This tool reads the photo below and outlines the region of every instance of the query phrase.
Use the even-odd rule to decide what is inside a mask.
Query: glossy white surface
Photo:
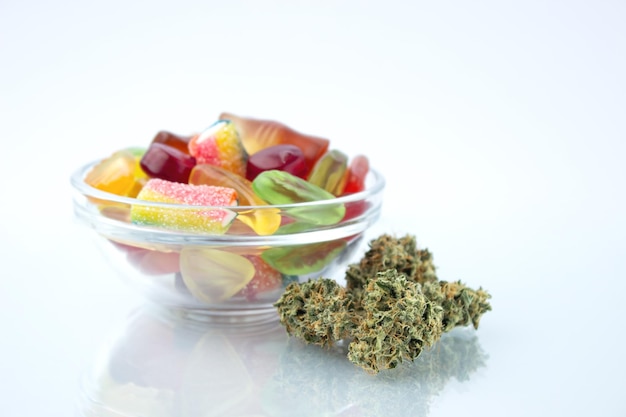
[[[100,398],[101,408],[139,415],[312,416],[427,415],[432,416],[625,415],[624,378],[626,243],[625,151],[626,69],[626,7],[623,2],[413,2],[290,2],[120,2],[7,2],[0,4],[0,124],[4,149],[0,172],[3,199],[0,205],[0,307],[3,336],[0,348],[0,408],[6,416],[90,416],[99,408],[87,399]],[[383,217],[372,233],[412,233],[433,252],[440,277],[486,288],[492,293],[493,310],[485,315],[478,330],[463,329],[447,336],[437,349],[396,373],[371,378],[350,365],[338,351],[328,352],[296,344],[275,327],[252,335],[157,320],[142,300],[115,278],[91,245],[87,232],[72,222],[69,175],[77,166],[128,145],[144,145],[162,128],[182,133],[205,127],[222,111],[281,120],[301,130],[330,137],[335,148],[367,154],[388,179]],[[459,363],[441,359],[450,350]]]

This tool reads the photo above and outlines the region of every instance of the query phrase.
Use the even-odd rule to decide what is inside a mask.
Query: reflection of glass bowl
[[[261,402],[262,389],[277,367],[278,359],[288,336],[278,322],[255,323],[248,325],[232,326],[215,323],[201,323],[169,316],[161,310],[146,307],[135,310],[119,333],[104,346],[96,360],[82,377],[78,402],[78,414],[85,417],[196,416],[252,415]]]
[[[368,174],[364,191],[329,200],[277,206],[204,207],[150,202],[116,195],[93,188],[84,182],[85,176],[96,163],[91,163],[77,170],[70,179],[74,188],[74,209],[77,219],[94,230],[98,236],[97,242],[104,255],[129,283],[140,290],[148,299],[177,311],[183,315],[199,318],[223,319],[227,321],[262,321],[276,317],[272,304],[277,300],[285,286],[292,281],[302,281],[323,275],[330,278],[335,271],[346,267],[362,240],[362,235],[380,216],[385,180],[377,171],[371,170]],[[220,235],[192,232],[134,224],[130,220],[130,212],[133,207],[186,217],[213,210],[230,210],[237,216],[226,233]],[[246,220],[269,212],[280,215],[283,224],[275,234],[263,236],[256,234]],[[327,225],[325,213],[337,213],[338,209],[344,214],[340,221]]]
[[[358,416],[363,417],[387,415],[427,416],[434,400],[442,395],[447,384],[454,380],[463,383],[486,364],[488,356],[479,345],[476,333],[467,329],[457,328],[446,334],[430,349],[425,351],[413,362],[405,362],[397,368],[382,371],[374,377],[347,360],[347,344],[342,342],[329,349],[304,344],[301,340],[289,337],[279,322],[254,323],[232,326],[220,323],[208,323],[182,319],[148,305],[137,309],[102,349],[98,357],[83,376],[77,401],[78,415],[85,417],[114,417],[159,416],[163,417],[254,416]]]

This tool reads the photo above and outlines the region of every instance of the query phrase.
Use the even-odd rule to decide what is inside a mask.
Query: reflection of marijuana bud
[[[346,347],[339,343],[331,349],[323,350],[290,340],[281,353],[276,371],[263,389],[263,410],[269,415],[277,417],[298,415],[302,417],[317,416],[358,416],[362,417],[387,416],[427,416],[434,400],[445,388],[448,383],[455,379],[460,382],[470,380],[473,374],[486,366],[488,357],[481,347],[475,333],[463,328],[458,328],[444,335],[431,349],[425,350],[412,362],[391,371],[381,371],[376,378],[371,378],[345,360]]]
[[[417,250],[414,236],[397,239],[384,235],[370,242],[370,249],[359,263],[350,265],[346,273],[347,285],[345,289],[332,280],[321,278],[300,284],[296,283],[290,284],[276,304],[281,321],[289,333],[310,343],[331,347],[339,339],[353,339],[349,345],[348,357],[353,363],[375,374],[381,369],[394,368],[405,359],[412,361],[426,348],[431,346],[446,332],[457,326],[473,325],[477,329],[481,315],[492,308],[488,302],[490,295],[482,289],[472,290],[459,281],[455,282],[439,281],[436,276],[431,254],[426,250]]]

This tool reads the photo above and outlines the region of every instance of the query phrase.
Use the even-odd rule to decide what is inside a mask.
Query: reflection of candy
[[[180,264],[183,281],[189,290],[197,299],[209,303],[214,303],[226,300],[234,295],[247,285],[252,279],[255,273],[255,268],[251,261],[240,255],[216,249],[187,246],[181,250]]]
[[[342,194],[348,194],[363,191],[365,188],[365,179],[369,170],[369,161],[367,157],[363,155],[356,155],[351,161],[348,167],[345,186]]]
[[[228,113],[222,113],[219,118],[225,120],[230,120],[235,126],[239,133],[244,146],[249,154],[253,154],[267,147],[280,144],[289,144],[297,146],[303,151],[309,171],[315,163],[327,150],[330,142],[326,139],[300,133],[279,122],[241,117]]]
[[[256,177],[252,184],[253,189],[261,198],[269,203],[278,205],[334,199],[332,194],[302,179],[283,171],[272,170],[263,172]],[[285,213],[295,218],[312,224],[323,225],[335,224],[341,220],[346,212],[343,204],[316,205],[299,207],[292,207],[285,209]]]
[[[144,151],[140,149],[128,148],[116,152],[93,167],[86,176],[84,181],[91,186],[100,190],[122,196],[135,197],[147,180],[147,175],[140,169],[138,161]]]
[[[189,178],[189,184],[202,185],[200,184],[216,186],[228,187],[236,190],[239,206],[263,206],[268,204],[259,198],[253,191],[251,182],[242,177],[224,169],[219,167],[207,164],[198,164],[192,171]],[[280,225],[281,217],[278,210],[273,208],[257,209],[239,212],[237,219],[249,226],[259,235],[269,235],[274,233]]]
[[[221,167],[245,178],[247,160],[248,156],[242,144],[238,134],[233,124],[228,121],[218,121],[190,140],[189,145],[189,153],[194,156],[199,164],[209,164]]]
[[[262,257],[265,262],[282,273],[288,275],[298,275],[311,273],[319,271],[335,259],[343,250],[346,246],[346,242],[342,239],[333,241],[283,247],[276,247],[268,249],[262,253]]]
[[[322,188],[334,195],[337,196],[342,194],[345,186],[346,179],[347,163],[348,159],[345,154],[337,150],[332,150],[327,153],[315,164],[308,177],[309,182]]]
[[[275,169],[288,172],[300,178],[305,178],[309,171],[305,158],[301,149],[294,145],[286,144],[280,144],[263,149],[249,156],[246,174],[248,179],[252,181],[261,172]]]
[[[152,178],[158,178],[170,181],[185,183],[188,181],[189,175],[191,170],[196,163],[195,158],[187,153],[183,152],[175,147],[169,146],[163,143],[153,142],[148,149],[142,158],[140,163],[143,170]]]
[[[196,209],[192,206],[230,206],[236,204],[236,191],[230,188],[176,183],[158,179],[150,179],[136,198],[140,200],[165,203],[186,204],[191,208],[181,207],[174,208],[158,207],[151,207],[146,205],[134,204],[131,209],[131,221],[136,224],[169,227],[174,229],[199,232],[206,232],[219,234],[224,233],[237,214],[225,208]]]
[[[255,270],[255,274],[253,278],[240,292],[245,298],[251,301],[263,298],[263,294],[277,289],[282,285],[282,274],[267,264],[261,257],[253,255],[244,255],[254,266]]]

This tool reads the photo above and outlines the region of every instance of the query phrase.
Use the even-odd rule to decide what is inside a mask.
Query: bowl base
[[[215,325],[242,326],[255,325],[280,321],[276,309],[272,307],[253,309],[240,310],[220,309],[199,309],[168,306],[163,307],[165,314],[176,320],[184,320]]]

